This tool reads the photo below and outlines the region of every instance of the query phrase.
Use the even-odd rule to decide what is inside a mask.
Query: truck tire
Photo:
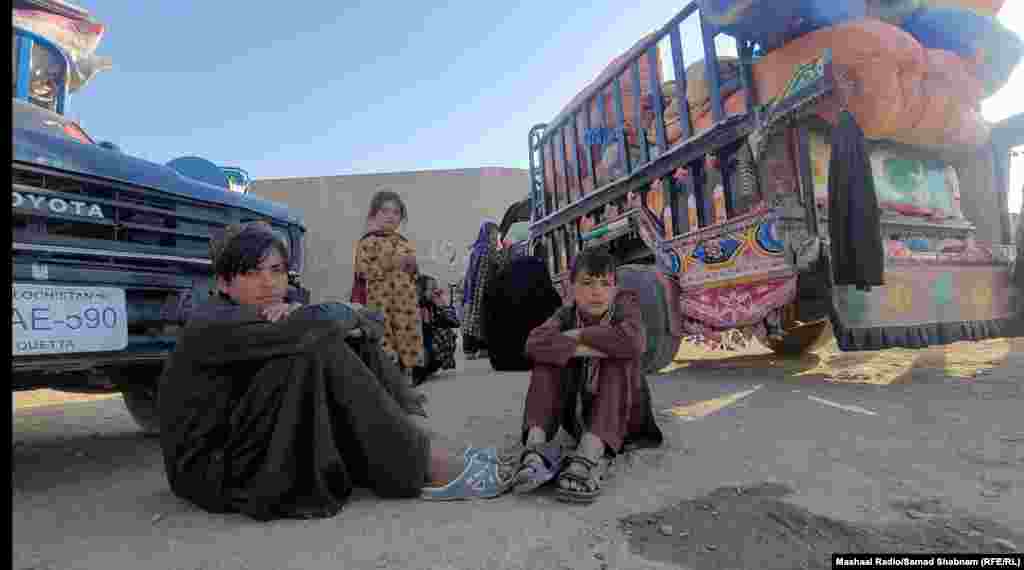
[[[122,394],[126,407],[133,419],[140,428],[144,435],[151,436],[157,436],[160,432],[160,424],[155,387],[149,388],[139,386],[125,389]]]
[[[826,319],[815,322],[801,324],[786,330],[781,341],[765,340],[765,345],[776,354],[790,356],[798,356],[819,349],[832,340],[833,333],[830,321]]]
[[[629,264],[618,268],[616,272],[618,286],[635,291],[639,296],[647,340],[647,346],[642,359],[642,368],[645,373],[652,374],[657,373],[670,364],[679,348],[681,337],[676,337],[671,334],[669,326],[669,312],[665,292],[657,277],[657,268],[651,265]]]
[[[144,434],[148,436],[155,436],[160,434],[160,426],[157,393],[158,380],[162,370],[162,366],[143,365],[105,370],[107,375],[115,386],[120,390],[128,412]]]

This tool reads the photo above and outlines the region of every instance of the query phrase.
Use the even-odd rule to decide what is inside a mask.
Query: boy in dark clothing
[[[338,302],[304,306],[287,302],[288,244],[265,224],[255,223],[230,232],[214,252],[217,294],[190,317],[167,363],[159,385],[161,444],[168,481],[173,493],[211,512],[240,512],[261,520],[334,516],[340,510],[355,486],[367,487],[384,497],[462,498],[496,496],[503,490],[495,451],[470,448],[460,455],[440,449],[409,415],[422,412],[418,399],[392,361],[385,357],[379,343],[384,327],[371,313]]]

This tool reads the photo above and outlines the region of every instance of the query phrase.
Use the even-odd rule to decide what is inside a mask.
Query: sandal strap
[[[597,467],[599,467],[599,463],[591,460],[583,455],[577,454],[572,454],[565,458],[566,464],[566,468],[570,466],[574,463],[579,463],[587,467],[588,471],[592,470]]]
[[[541,458],[543,465],[548,469],[554,468],[554,463],[557,458],[549,456],[552,454],[545,453],[548,444],[532,444],[526,446],[520,455],[519,460],[521,466],[528,455],[535,455]]]
[[[599,464],[584,457],[577,455],[571,455],[566,460],[567,462],[566,467],[559,475],[559,480],[569,480],[584,488],[581,490],[562,489],[567,493],[590,495],[598,492],[601,488],[600,476],[595,476],[594,470]],[[571,471],[571,464],[578,463],[587,467],[587,474],[582,474]]]

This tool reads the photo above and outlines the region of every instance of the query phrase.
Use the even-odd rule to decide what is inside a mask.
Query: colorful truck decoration
[[[843,351],[924,346],[1008,335],[1019,317],[1020,286],[1010,282],[1018,249],[1011,245],[1012,228],[1006,209],[1008,146],[994,143],[993,128],[977,114],[978,100],[1003,83],[1024,52],[1024,43],[993,19],[1000,1],[969,30],[939,30],[921,23],[942,20],[925,1],[900,13],[889,3],[870,1],[692,1],[673,19],[615,60],[550,122],[530,129],[530,250],[546,258],[557,285],[563,286],[570,261],[582,248],[606,247],[620,260],[623,279],[646,292],[649,343],[647,370],[659,370],[669,363],[682,336],[720,344],[725,336],[757,339],[777,352],[800,353],[835,337]],[[884,285],[869,288],[834,284],[829,194],[840,173],[829,173],[834,128],[843,112],[858,124],[878,204]],[[723,39],[736,45],[736,54],[718,54]],[[998,48],[999,58],[982,57]]]

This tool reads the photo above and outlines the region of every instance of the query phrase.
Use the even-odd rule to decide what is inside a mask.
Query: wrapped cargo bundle
[[[973,74],[983,82],[985,96],[992,94],[1004,85],[1013,69],[1024,55],[1024,44],[1015,34],[1000,23],[991,15],[971,7],[958,7],[943,6],[923,8],[906,17],[900,25],[926,48],[944,50],[954,53],[971,64]]]
[[[760,58],[754,65],[754,76],[759,102],[764,103],[781,94],[797,65],[810,61],[828,48],[832,49],[834,63],[858,84],[848,104],[868,137],[936,147],[979,146],[988,139],[988,127],[979,113],[978,102],[1004,83],[1019,58],[1020,40],[1010,31],[985,35],[978,45],[994,45],[991,49],[981,48],[990,63],[981,67],[951,51],[924,45],[908,32],[872,17],[821,29],[802,36]],[[697,134],[713,126],[702,61],[687,68],[691,124]],[[666,108],[666,130],[670,145],[681,139],[682,132],[675,107],[670,99]],[[745,112],[744,94],[724,90],[723,105],[726,115]],[[726,86],[734,74],[735,64],[731,58],[720,58],[720,82]],[[923,4],[923,0],[904,3],[903,10]]]
[[[761,58],[752,68],[759,99],[764,102],[781,93],[797,65],[814,59],[826,49],[832,49],[833,65],[842,71],[855,85],[853,92],[847,94],[847,104],[868,139],[887,139],[908,144],[930,147],[976,147],[988,141],[989,129],[978,111],[979,94],[983,88],[955,54],[925,48],[906,31],[876,19],[866,19],[812,32]],[[738,108],[742,109],[742,101],[737,101]]]
[[[967,10],[981,16],[996,17],[1005,0],[867,0],[867,16],[880,19],[895,25],[901,25],[904,20],[921,9],[942,8],[953,8]]]
[[[690,119],[695,131],[700,131],[712,126],[710,93],[710,89],[703,58],[686,68],[686,94]],[[732,101],[728,98],[739,90],[739,61],[736,57],[724,56],[718,58],[720,94],[726,102],[726,114],[741,112],[745,110],[742,98]],[[663,105],[665,116],[666,139],[670,146],[682,139],[684,132],[676,101],[675,81],[670,81],[663,84],[662,92],[664,96]],[[651,116],[645,126],[648,140],[652,145],[656,140],[656,116]]]
[[[705,18],[720,29],[723,33],[757,42],[765,52],[777,49],[792,39],[818,29],[842,22],[864,18],[866,14],[866,0],[705,0],[700,4]]]

